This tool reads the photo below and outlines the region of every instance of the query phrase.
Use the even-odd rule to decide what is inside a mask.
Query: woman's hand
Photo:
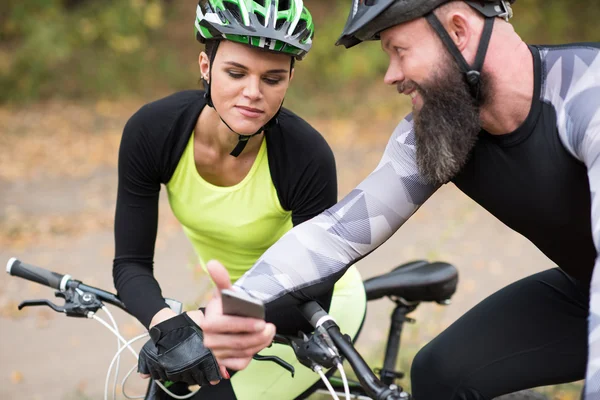
[[[217,289],[214,296],[207,305],[201,327],[204,333],[204,344],[211,349],[220,366],[236,370],[241,370],[247,367],[254,355],[271,344],[276,330],[274,325],[259,319],[223,315],[220,290],[231,288],[231,282],[227,271],[218,261],[210,261],[207,265],[208,271],[216,285]]]
[[[149,330],[154,326],[160,323],[177,315],[171,308],[166,307],[157,312],[152,319],[149,326]]]
[[[164,308],[157,313],[152,319],[149,328],[150,329],[154,326],[160,323],[176,316],[177,314],[169,308]],[[201,327],[204,319],[204,315],[201,310],[187,311],[186,313],[195,324]],[[220,372],[222,377],[229,379],[229,374],[224,366],[219,365]],[[147,374],[140,373],[140,378],[147,379],[151,375]],[[219,380],[209,382],[213,385],[219,384]]]

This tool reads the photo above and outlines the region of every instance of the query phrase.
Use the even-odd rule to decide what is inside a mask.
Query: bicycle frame
[[[383,383],[389,385],[393,385],[396,379],[400,379],[404,377],[404,373],[395,371],[396,364],[399,353],[403,326],[405,322],[414,323],[415,321],[411,318],[407,317],[407,314],[415,310],[419,303],[413,304],[408,303],[401,299],[395,301],[397,305],[392,313],[390,327],[385,352],[383,368],[378,372]]]

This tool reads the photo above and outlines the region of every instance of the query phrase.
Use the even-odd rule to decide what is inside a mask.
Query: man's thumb
[[[219,262],[214,260],[210,260],[206,265],[208,272],[216,286],[219,290],[232,288],[231,281],[228,273],[224,266]]]

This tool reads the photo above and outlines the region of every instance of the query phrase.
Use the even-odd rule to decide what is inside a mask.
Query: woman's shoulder
[[[272,139],[282,142],[286,147],[290,146],[296,149],[300,147],[316,149],[321,148],[329,151],[330,147],[321,133],[314,127],[304,119],[288,109],[282,108],[278,117],[278,122],[281,133],[273,136]]]
[[[204,92],[195,90],[189,90],[175,93],[163,98],[147,103],[137,110],[129,119],[124,127],[123,136],[135,140],[149,141],[161,148],[170,144],[175,145],[179,142],[179,138],[185,139],[194,127],[198,116],[205,104]]]
[[[195,90],[187,90],[174,93],[168,96],[150,102],[145,104],[133,114],[130,120],[139,120],[139,122],[149,122],[152,124],[164,119],[168,120],[177,118],[193,105],[201,108],[205,103],[203,91]]]

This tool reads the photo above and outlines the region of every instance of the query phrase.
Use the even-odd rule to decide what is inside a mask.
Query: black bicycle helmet
[[[453,0],[353,0],[349,16],[341,36],[335,45],[344,45],[347,49],[367,40],[380,40],[379,33],[389,28],[421,17],[425,17],[438,34],[463,71],[475,97],[479,96],[479,88],[480,74],[495,18],[499,17],[508,21],[512,16],[511,5],[517,0],[496,0],[466,1],[464,2],[479,12],[485,17],[486,21],[476,58],[473,66],[469,66],[440,22],[433,12],[438,7]]]

